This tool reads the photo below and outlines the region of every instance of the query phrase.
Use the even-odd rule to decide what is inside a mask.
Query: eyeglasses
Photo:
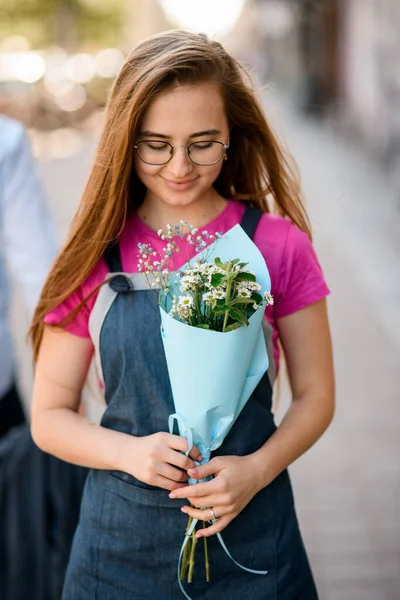
[[[162,141],[144,140],[137,143],[134,148],[137,152],[140,159],[147,164],[157,166],[161,166],[166,164],[172,159],[175,148],[186,148],[187,156],[193,164],[200,166],[209,166],[218,163],[223,157],[226,151],[229,147],[229,141],[226,145],[218,141],[199,141],[193,142],[187,146],[174,146],[168,142]]]

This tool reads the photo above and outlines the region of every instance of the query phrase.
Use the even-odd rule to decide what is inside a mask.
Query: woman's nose
[[[188,157],[187,153],[187,149],[184,147],[175,147],[172,158],[167,165],[169,171],[175,179],[181,179],[185,177],[193,168],[193,164]]]

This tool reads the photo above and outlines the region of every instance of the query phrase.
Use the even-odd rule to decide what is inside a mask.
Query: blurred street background
[[[400,5],[398,0],[217,0],[21,0],[2,0],[0,7],[0,112],[24,121],[28,128],[61,240],[65,236],[90,169],[102,121],[102,114],[110,85],[130,49],[143,38],[163,29],[184,28],[205,32],[221,40],[251,71],[266,111],[279,134],[298,162],[318,253],[332,292],[329,302],[337,381],[337,411],[334,423],[317,445],[291,468],[299,519],[322,600],[400,600],[400,447],[399,443],[400,383]],[[24,340],[29,321],[16,288],[13,297],[13,321],[20,371],[19,380],[28,411],[32,379],[30,352]],[[287,405],[288,393],[284,385],[279,397],[278,420]]]

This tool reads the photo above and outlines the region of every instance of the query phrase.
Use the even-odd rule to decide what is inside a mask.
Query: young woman
[[[172,31],[157,35],[141,43],[128,58],[111,91],[104,130],[95,163],[67,242],[54,265],[42,293],[31,331],[37,363],[32,413],[32,434],[40,448],[72,463],[90,467],[62,599],[67,600],[175,599],[181,597],[176,575],[177,560],[188,515],[213,520],[212,525],[199,529],[197,536],[208,536],[212,581],[205,582],[201,565],[202,550],[196,552],[196,573],[189,593],[194,599],[315,600],[317,595],[297,524],[287,467],[318,440],[332,419],[334,400],[332,357],[325,298],[329,292],[310,241],[310,229],[297,184],[239,64],[217,43],[200,34]],[[266,333],[271,365],[222,445],[206,466],[195,469],[197,447],[186,458],[186,440],[168,433],[168,416],[175,411],[161,338],[158,305],[151,291],[141,284],[137,266],[137,243],[150,243],[158,250],[163,243],[155,232],[182,219],[211,233],[224,232],[240,222],[264,255],[270,273],[275,304],[266,310]],[[78,413],[82,387],[94,352],[101,363],[107,407],[100,426],[90,423]],[[284,350],[294,400],[282,424],[276,429],[271,411],[272,387],[279,361],[278,339]],[[216,539],[220,531],[233,558],[250,569],[268,569],[268,575],[254,575],[235,566]],[[190,487],[186,485],[188,474],[199,479],[212,474],[213,480]],[[103,290],[111,288],[111,300],[104,301]],[[124,274],[106,279],[110,271]]]

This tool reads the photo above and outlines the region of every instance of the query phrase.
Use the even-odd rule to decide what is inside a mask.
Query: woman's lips
[[[195,183],[196,179],[195,177],[194,179],[181,182],[164,179],[164,183],[165,182],[167,186],[176,191],[184,191],[188,189]]]

